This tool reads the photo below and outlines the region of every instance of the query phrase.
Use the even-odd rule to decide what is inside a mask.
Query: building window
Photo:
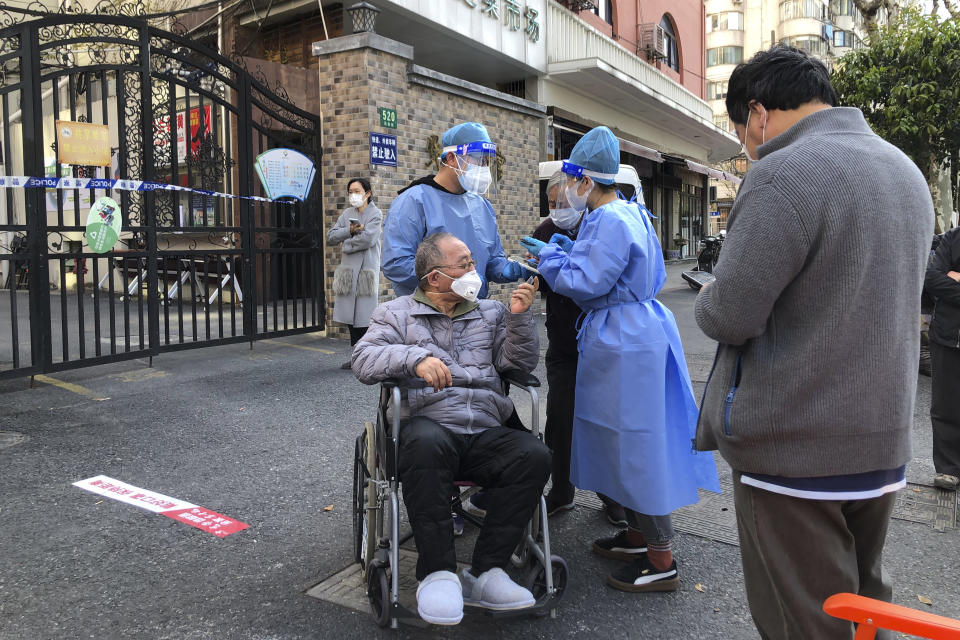
[[[852,0],[831,0],[830,5],[830,17],[834,19],[838,17],[853,17],[853,22],[855,27],[863,27],[863,17],[861,13],[856,7]]]
[[[713,117],[714,125],[718,128],[725,131],[731,131],[729,116],[725,114],[722,115],[716,114]]]
[[[666,56],[664,62],[667,66],[679,72],[680,68],[679,64],[678,43],[671,19],[665,15],[660,22],[660,26],[664,29],[665,35],[665,52]]]
[[[729,64],[738,64],[743,61],[743,47],[735,46],[722,47],[712,48],[707,50],[707,67]]]
[[[612,15],[612,0],[597,0],[593,10],[594,14],[596,15],[606,22],[611,25],[613,24]]]
[[[853,2],[853,0],[831,0],[830,5],[830,9],[833,16],[854,16],[857,11]]]
[[[728,81],[707,81],[707,100],[716,100],[726,98],[728,86]]]
[[[862,47],[862,43],[859,37],[854,32],[838,30],[833,33],[833,43],[835,47],[860,48]]]
[[[828,53],[828,44],[820,35],[802,35],[792,37],[784,38],[781,42],[786,45],[800,49],[814,56],[822,56]]]
[[[826,7],[818,0],[787,0],[780,4],[780,20],[781,22],[793,19],[802,18],[811,18],[819,20],[827,20]]]
[[[725,12],[707,16],[706,21],[706,32],[709,33],[716,31],[729,30],[744,31],[744,24],[743,13],[739,12]]]

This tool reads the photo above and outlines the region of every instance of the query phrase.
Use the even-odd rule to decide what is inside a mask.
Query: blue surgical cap
[[[475,142],[492,142],[486,128],[481,124],[477,122],[464,122],[456,125],[445,132],[442,136],[441,143],[443,147],[455,146]]]
[[[613,184],[619,168],[620,155],[619,142],[610,129],[605,126],[600,126],[591,130],[578,141],[572,151],[569,162],[583,168],[592,179],[601,184]],[[605,174],[612,177],[603,177],[590,174]]]

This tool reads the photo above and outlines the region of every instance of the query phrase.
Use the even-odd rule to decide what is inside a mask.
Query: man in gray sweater
[[[762,637],[769,639],[851,639],[852,625],[822,613],[822,601],[836,592],[851,592],[890,601],[892,591],[882,578],[881,556],[896,490],[904,486],[917,377],[920,296],[933,221],[932,203],[923,175],[903,153],[874,134],[858,109],[835,107],[836,97],[824,65],[800,51],[779,45],[738,66],[730,78],[726,106],[748,158],[753,161],[728,220],[728,233],[712,284],[701,291],[695,306],[700,329],[720,343],[701,407],[696,443],[700,450],[718,449],[734,470],[735,499],[746,590],[753,617]]]

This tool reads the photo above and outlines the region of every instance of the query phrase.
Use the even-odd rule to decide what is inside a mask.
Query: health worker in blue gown
[[[383,232],[382,269],[398,296],[412,294],[418,285],[414,262],[415,251],[425,236],[444,231],[451,233],[467,245],[476,263],[476,271],[485,279],[478,297],[487,298],[489,281],[501,283],[518,281],[526,272],[518,263],[507,259],[500,239],[493,206],[484,196],[492,182],[491,168],[496,162],[496,147],[484,126],[476,121],[455,125],[441,136],[442,150],[438,174],[416,180],[401,191],[389,208]]]
[[[619,142],[607,127],[597,127],[586,134],[576,145],[561,170],[568,175],[565,193],[568,205],[585,213],[575,242],[557,233],[547,245],[527,237],[522,241],[534,255],[539,254],[539,271],[553,291],[571,298],[584,312],[578,337],[578,361],[570,480],[575,486],[607,495],[626,507],[628,528],[592,544],[595,553],[629,561],[606,578],[610,585],[625,591],[674,591],[680,583],[671,548],[673,533],[670,512],[698,501],[698,487],[720,492],[713,455],[695,452],[692,445],[698,413],[673,313],[655,299],[666,278],[661,248],[644,207],[618,198],[614,182],[619,166]]]

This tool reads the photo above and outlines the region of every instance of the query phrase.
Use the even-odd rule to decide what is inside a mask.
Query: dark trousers
[[[930,349],[932,375],[931,392],[931,418],[933,430],[933,459],[936,472],[960,477],[960,392],[960,350],[931,342]]]
[[[823,600],[836,593],[849,592],[889,602],[893,592],[881,576],[882,552],[896,493],[889,493],[874,499],[847,501],[807,500],[775,493],[740,483],[741,474],[734,470],[734,495],[746,591],[751,614],[762,638],[766,640],[852,640],[854,633],[852,623],[831,617],[822,611]],[[877,638],[890,638],[881,630]]]
[[[350,336],[350,343],[352,347],[364,336],[366,332],[368,327],[356,327],[352,325],[348,325]]]
[[[550,453],[540,440],[528,432],[502,427],[491,428],[476,434],[456,434],[430,419],[416,416],[402,426],[398,468],[403,497],[419,554],[416,575],[418,581],[433,572],[443,570],[457,572],[450,499],[454,491],[454,480],[471,481],[484,487],[490,498],[490,505],[474,549],[472,568],[477,575],[489,569],[505,567],[535,509],[549,475]]]
[[[545,441],[552,453],[552,482],[551,495],[555,503],[568,503],[573,501],[575,488],[570,481],[571,454],[578,356],[576,352],[571,355],[560,355],[549,347],[545,359],[548,387],[546,406]]]

